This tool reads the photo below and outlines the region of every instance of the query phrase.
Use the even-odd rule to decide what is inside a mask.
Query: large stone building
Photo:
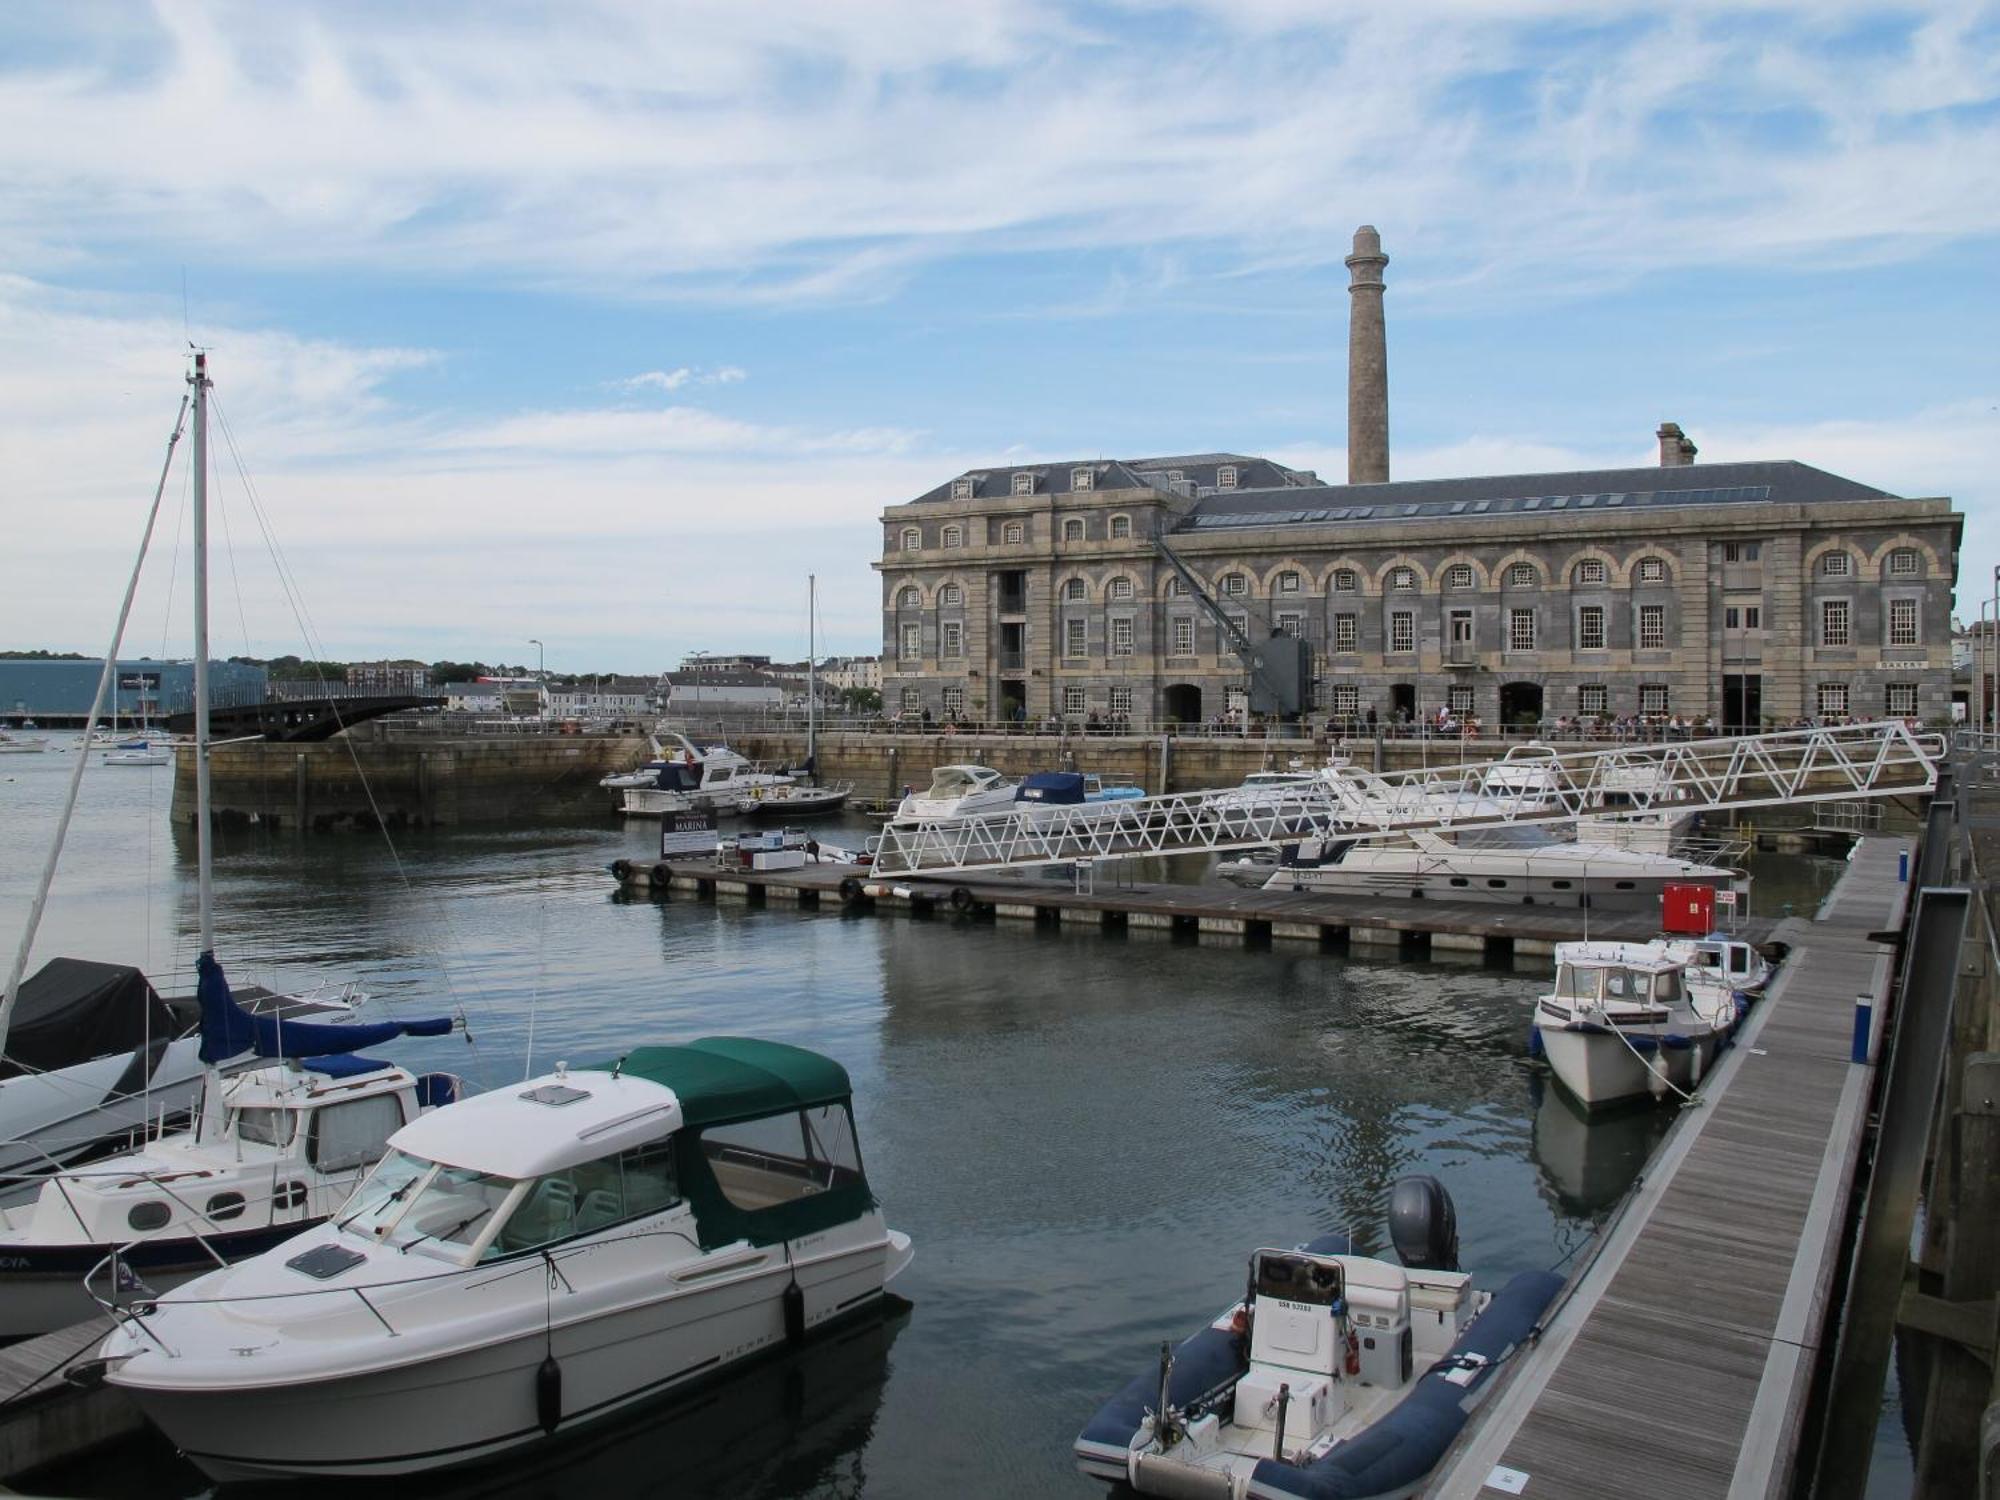
[[[1661,425],[1659,467],[1389,483],[1380,240],[1364,226],[1352,256],[1354,379],[1369,385],[1351,404],[1350,483],[1337,486],[1262,458],[1229,453],[1011,466],[968,472],[883,513],[883,695],[887,711],[944,720],[1203,721],[1241,713],[1250,672],[1163,554],[1164,541],[1252,640],[1278,632],[1305,637],[1315,650],[1314,711],[1382,722],[1452,711],[1490,725],[1543,723],[1569,716],[1678,716],[1749,729],[1806,717],[1949,716],[1951,692],[1951,605],[1963,519],[1945,498],[1903,498],[1795,461],[1695,464],[1695,446],[1673,422]]]

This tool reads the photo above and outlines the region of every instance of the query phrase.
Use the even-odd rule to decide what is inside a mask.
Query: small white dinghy
[[[887,1228],[861,1168],[844,1068],[805,1049],[745,1038],[710,1038],[683,1046],[644,1047],[600,1068],[556,1072],[436,1110],[396,1133],[389,1152],[336,1218],[278,1248],[130,1309],[100,1352],[107,1374],[210,1477],[406,1474],[489,1458],[683,1387],[880,1301],[884,1286],[911,1261],[909,1237]]]
[[[1531,1050],[1541,1050],[1559,1082],[1584,1105],[1594,1108],[1640,1099],[1686,1098],[1697,1086],[1741,1020],[1748,1004],[1726,987],[1686,984],[1686,960],[1671,954],[1667,943],[1581,942],[1555,945],[1556,973],[1553,988],[1538,1001]]]

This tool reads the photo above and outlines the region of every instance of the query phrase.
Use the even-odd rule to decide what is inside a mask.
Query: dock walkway
[[[1898,924],[1910,888],[1897,879],[1905,838],[1867,837],[1857,844],[1848,869],[1814,921],[1783,920],[1773,934],[1793,947],[1787,963],[1730,1054],[1703,1086],[1704,1103],[1683,1113],[1590,1265],[1430,1493],[1453,1500],[1517,1493],[1543,1500],[1614,1500],[1671,1495],[1680,1500],[1759,1500],[1786,1495],[1860,1140],[1872,1068],[1850,1062],[1856,995],[1873,995],[1877,1035],[1892,974],[1891,950],[1869,936]]]

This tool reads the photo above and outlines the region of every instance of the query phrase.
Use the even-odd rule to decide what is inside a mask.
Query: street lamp
[[[545,720],[547,716],[547,703],[545,649],[542,640],[529,638],[528,643],[536,645],[538,649],[538,707],[541,715]]]

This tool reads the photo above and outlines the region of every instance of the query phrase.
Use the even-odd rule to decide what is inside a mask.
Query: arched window
[[[908,551],[920,550],[921,542],[921,536],[920,529],[916,527],[904,527],[901,532],[901,550]]]
[[[1511,586],[1526,587],[1535,585],[1538,578],[1537,570],[1532,563],[1518,562],[1509,567],[1508,581]]]
[[[947,548],[955,548],[962,545],[962,529],[956,525],[950,525],[943,529],[941,541],[942,545]]]
[[[1580,561],[1575,568],[1574,581],[1579,586],[1601,586],[1607,581],[1607,567],[1602,559],[1588,558]]]
[[[1447,568],[1444,577],[1445,588],[1460,589],[1471,588],[1474,584],[1474,570],[1470,564],[1458,563]]]
[[[1392,570],[1389,577],[1389,585],[1391,589],[1401,591],[1410,590],[1416,588],[1416,575],[1413,569],[1406,567],[1399,567]]]
[[[1188,588],[1185,580],[1177,575],[1168,580],[1167,593],[1169,597],[1185,597],[1188,593]]]
[[[1085,522],[1080,518],[1069,518],[1063,522],[1063,541],[1068,542],[1080,542],[1084,540],[1085,534]]]
[[[902,588],[897,597],[897,608],[902,609],[915,609],[919,607],[921,602],[920,592],[915,586]]]
[[[1083,578],[1071,578],[1065,582],[1063,596],[1066,601],[1084,601],[1087,597],[1087,586]]]
[[[1887,571],[1891,577],[1919,577],[1923,571],[1921,553],[1913,548],[1899,548],[1889,554]]]
[[[1646,557],[1639,560],[1636,569],[1636,580],[1641,583],[1661,583],[1666,581],[1667,575],[1666,565],[1663,559],[1656,557]]]
[[[1355,592],[1358,588],[1358,575],[1356,570],[1344,568],[1334,571],[1332,582],[1333,592]]]
[[[1282,594],[1295,594],[1300,591],[1301,583],[1299,572],[1289,570],[1279,573],[1276,582],[1278,592]]]
[[[1820,560],[1820,570],[1823,576],[1832,577],[1848,577],[1851,571],[1851,558],[1846,552],[1836,550],[1824,554]]]
[[[1243,597],[1247,592],[1247,580],[1242,574],[1232,573],[1224,576],[1221,580],[1221,593],[1227,597]]]
[[[1129,539],[1131,534],[1131,518],[1126,515],[1113,515],[1109,521],[1109,536],[1115,540],[1122,540]]]
[[[938,599],[940,606],[958,606],[962,604],[962,590],[959,584],[953,583],[946,583],[940,587]]]
[[[1109,582],[1108,597],[1114,601],[1128,601],[1132,599],[1134,591],[1132,580],[1126,577],[1116,577]]]

